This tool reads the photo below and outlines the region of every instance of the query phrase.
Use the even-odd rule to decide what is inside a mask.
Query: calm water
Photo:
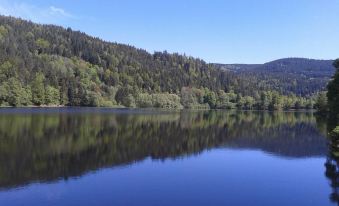
[[[146,110],[85,109],[0,109],[0,205],[12,206],[21,205],[45,206],[50,205],[143,205],[147,206],[154,205],[292,205],[335,205],[333,182],[325,165],[329,155],[326,135],[326,126],[311,113],[282,112],[278,113],[261,112],[191,111],[174,112]]]

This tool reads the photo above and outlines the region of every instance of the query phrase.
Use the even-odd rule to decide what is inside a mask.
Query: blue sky
[[[71,0],[0,0],[0,14],[16,16],[31,20],[35,22],[56,24],[82,31],[105,40],[129,44],[152,52],[166,50],[170,52],[177,52],[201,58],[208,62],[229,63],[262,63],[272,60],[285,57],[303,57],[321,59],[333,59],[339,57],[339,0],[187,0],[113,0],[109,1]]]

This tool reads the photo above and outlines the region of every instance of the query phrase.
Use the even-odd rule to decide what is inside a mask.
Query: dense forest
[[[241,75],[237,72],[220,69],[215,64],[209,64],[200,59],[175,53],[157,52],[151,54],[144,50],[122,44],[107,42],[78,31],[53,25],[42,25],[12,17],[0,16],[0,106],[54,105],[81,106],[110,106],[176,108],[213,108],[268,109],[272,110],[312,108],[316,107],[316,93],[320,91],[322,87],[305,92],[297,92],[305,87],[301,82],[297,84],[298,91],[290,89],[285,93],[286,86],[281,87],[269,82],[265,85],[273,85],[262,87],[259,82],[263,82],[257,75],[247,76]]]

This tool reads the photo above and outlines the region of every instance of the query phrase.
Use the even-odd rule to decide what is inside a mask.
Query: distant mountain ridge
[[[302,58],[284,58],[261,64],[214,64],[218,68],[236,73],[240,77],[247,79],[253,85],[259,85],[259,88],[263,90],[270,89],[277,90],[285,94],[290,91],[298,95],[306,96],[325,89],[328,82],[332,77],[335,71],[333,64],[333,60],[321,60]]]
[[[223,69],[239,72],[240,71],[246,71],[250,70],[257,71],[283,72],[293,72],[298,73],[298,72],[328,76],[332,76],[335,70],[333,66],[333,60],[322,60],[302,58],[282,58],[262,64],[215,64]]]

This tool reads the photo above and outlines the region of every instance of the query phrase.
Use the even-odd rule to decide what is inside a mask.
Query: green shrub
[[[145,108],[153,107],[152,96],[152,95],[146,93],[142,93],[138,95],[136,99],[136,103],[138,107]]]
[[[164,93],[160,93],[162,94],[152,94],[152,100],[154,107],[160,108],[175,109],[181,109],[182,107],[182,105],[180,103],[180,98],[178,95],[174,94]]]
[[[45,90],[45,104],[48,105],[59,105],[60,103],[60,93],[58,89],[48,85]]]
[[[338,126],[332,130],[331,135],[332,137],[336,137],[339,138],[339,126]]]
[[[175,94],[165,93],[160,93],[152,94],[142,93],[138,95],[136,99],[136,103],[138,107],[148,108],[153,107],[159,108],[174,109],[182,109],[183,107],[180,102],[180,98],[179,96]]]

